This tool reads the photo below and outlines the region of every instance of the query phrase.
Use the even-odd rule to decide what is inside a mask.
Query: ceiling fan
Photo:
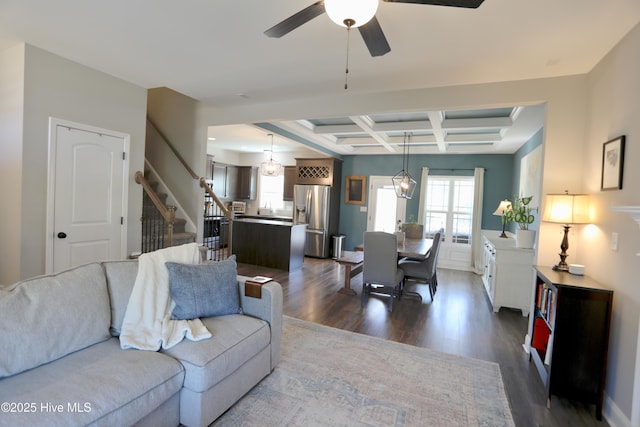
[[[357,27],[371,55],[375,57],[384,55],[391,50],[380,25],[375,16],[379,0],[356,1],[334,0],[320,0],[263,32],[270,37],[279,38],[326,12],[333,21],[342,26],[348,28]],[[485,0],[382,0],[386,2],[447,6],[467,8],[478,8]]]

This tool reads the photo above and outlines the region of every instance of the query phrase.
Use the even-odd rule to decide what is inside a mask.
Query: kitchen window
[[[276,176],[266,176],[260,175],[259,207],[266,208],[275,211],[284,209],[283,193],[284,177],[283,173]]]

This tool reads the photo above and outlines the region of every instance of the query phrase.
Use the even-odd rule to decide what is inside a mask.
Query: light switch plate
[[[360,212],[367,212],[367,207],[365,206],[361,206],[360,208]]]
[[[611,237],[611,250],[614,251],[618,251],[619,241],[619,233],[615,232],[612,232]]]

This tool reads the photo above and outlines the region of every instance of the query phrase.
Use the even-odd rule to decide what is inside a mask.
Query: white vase
[[[518,229],[516,232],[516,248],[533,249],[535,242],[535,230],[522,230]]]

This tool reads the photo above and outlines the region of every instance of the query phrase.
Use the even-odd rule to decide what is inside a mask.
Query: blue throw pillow
[[[230,314],[242,313],[237,282],[237,267],[235,254],[227,259],[219,262],[207,264],[184,264],[169,262],[165,263],[169,273],[169,281],[171,297],[175,303],[171,318],[178,320],[189,320],[201,317],[209,317]]]

